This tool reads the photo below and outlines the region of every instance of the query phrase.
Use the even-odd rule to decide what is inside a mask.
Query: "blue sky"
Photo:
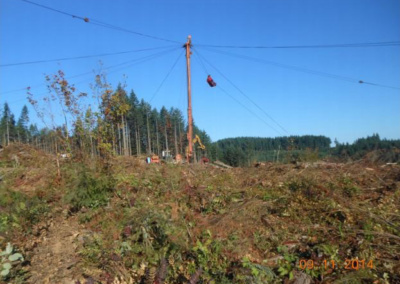
[[[287,135],[324,135],[342,142],[352,142],[358,138],[377,133],[383,138],[400,139],[400,46],[338,48],[238,49],[207,47],[205,45],[238,46],[296,46],[388,42],[400,42],[400,0],[380,0],[270,1],[238,1],[226,0],[211,1],[119,0],[115,1],[95,0],[31,0],[36,3],[89,19],[90,23],[38,7],[19,0],[0,0],[0,65],[153,48],[159,49],[75,60],[11,66],[0,66],[0,105],[7,101],[17,118],[26,100],[25,87],[30,86],[38,98],[46,94],[44,74],[53,74],[61,68],[80,91],[89,92],[94,76],[92,71],[98,69],[101,60],[109,81],[114,86],[125,79],[128,90],[133,89],[139,97],[149,102],[177,59],[177,64],[151,103],[154,107],[179,107],[186,116],[186,70],[182,47],[188,35],[192,35],[194,50],[192,58],[192,79],[194,120],[199,127],[206,130],[214,141],[223,138],[241,136],[273,137]],[[93,25],[96,20],[133,31],[174,41],[163,41]],[[298,71],[297,67],[313,71],[337,75],[345,78],[341,79]],[[126,63],[163,51],[170,51],[141,63]],[[209,72],[218,84],[218,88],[209,88],[205,81]],[[358,80],[397,88],[391,88],[357,83]],[[30,107],[32,122],[39,122]],[[117,68],[106,69],[119,64],[123,64]]]

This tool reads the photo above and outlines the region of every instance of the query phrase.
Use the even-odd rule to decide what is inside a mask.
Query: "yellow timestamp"
[[[299,268],[303,270],[307,269],[309,270],[322,268],[326,270],[331,269],[342,268],[348,270],[371,269],[375,268],[374,267],[373,260],[368,260],[360,259],[354,258],[356,259],[345,259],[345,261],[341,263],[337,261],[330,259],[329,260],[325,259],[321,261],[317,262],[313,262],[315,261],[311,259],[300,259],[299,262]]]

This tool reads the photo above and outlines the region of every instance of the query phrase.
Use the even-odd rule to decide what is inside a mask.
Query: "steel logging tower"
[[[188,163],[190,163],[193,152],[193,120],[192,115],[191,94],[191,82],[190,63],[191,49],[190,51],[191,45],[191,35],[189,35],[186,42],[183,47],[186,49],[186,55],[187,71],[187,75],[188,97],[188,130],[187,134],[188,144],[188,151],[186,154],[186,158]]]

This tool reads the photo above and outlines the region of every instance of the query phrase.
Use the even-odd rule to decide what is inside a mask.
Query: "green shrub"
[[[0,190],[0,208],[2,208],[2,212],[0,212],[0,232],[4,232],[9,231],[13,228],[23,228],[25,232],[29,232],[31,228],[34,224],[38,223],[45,213],[49,211],[49,207],[46,201],[36,196],[30,197],[23,193],[10,190],[3,187]]]
[[[312,178],[308,177],[300,177],[302,178],[292,179],[287,185],[289,190],[293,193],[299,193],[308,199],[314,199],[318,198],[321,194],[321,190],[320,189],[316,187],[317,182]]]
[[[68,191],[65,196],[65,201],[71,205],[73,211],[79,211],[82,207],[91,208],[96,208],[101,207],[107,205],[111,193],[114,187],[115,181],[112,177],[108,176],[96,176],[92,173],[85,169],[80,172],[78,177],[77,184]]]
[[[359,194],[360,192],[360,188],[357,186],[355,184],[351,178],[345,176],[341,178],[342,190],[344,196],[349,197],[353,197]]]

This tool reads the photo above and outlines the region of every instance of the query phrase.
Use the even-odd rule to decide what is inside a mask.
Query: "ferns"
[[[96,176],[84,168],[79,174],[76,186],[68,190],[65,199],[71,206],[73,211],[79,211],[82,207],[91,208],[96,208],[104,206],[108,203],[110,193],[113,189],[114,184],[114,180],[107,176]]]

